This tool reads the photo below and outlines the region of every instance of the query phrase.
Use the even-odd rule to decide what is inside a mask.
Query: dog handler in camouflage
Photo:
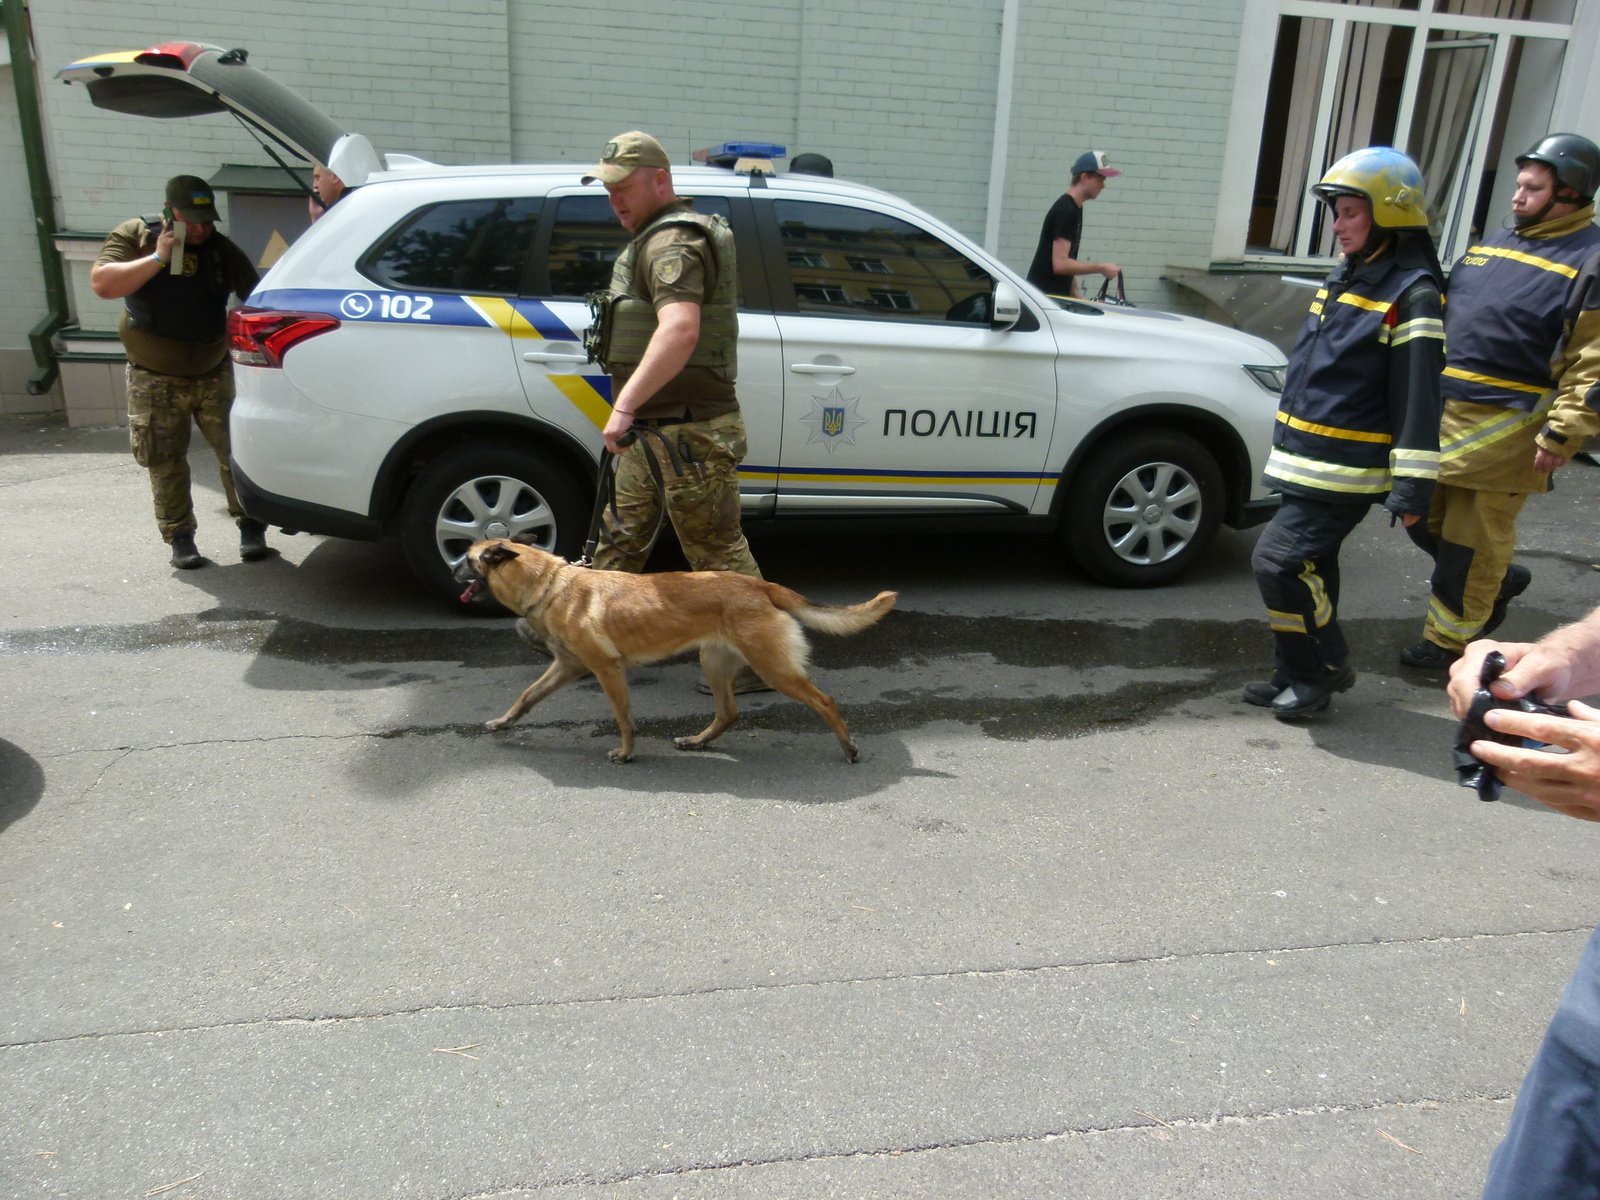
[[[615,263],[608,296],[611,305],[609,335],[600,357],[614,377],[612,411],[603,433],[608,451],[621,456],[616,470],[616,515],[606,511],[604,535],[593,565],[602,570],[642,571],[661,515],[655,474],[662,480],[667,513],[691,568],[762,577],[741,528],[737,466],[746,453],[746,435],[735,391],[737,324],[737,270],[732,233],[723,217],[695,214],[690,201],[675,195],[668,156],[655,137],[634,130],[616,136],[583,182],[603,182],[621,226],[634,235]],[[677,452],[677,463],[655,436],[641,436],[624,450],[616,440],[635,427],[653,427]],[[767,690],[747,667],[736,682],[737,691]]]
[[[111,231],[92,270],[89,283],[97,296],[126,302],[118,330],[125,349],[130,441],[135,460],[149,471],[156,519],[162,539],[171,546],[171,564],[180,569],[197,568],[206,562],[197,549],[188,457],[191,421],[198,426],[218,458],[228,510],[240,528],[240,557],[248,562],[269,556],[264,524],[246,517],[237,497],[229,464],[229,413],[235,392],[225,333],[228,295],[244,300],[259,280],[245,253],[214,229],[216,210],[213,190],[197,176],[176,176],[165,185],[166,212],[157,226],[135,216]]]

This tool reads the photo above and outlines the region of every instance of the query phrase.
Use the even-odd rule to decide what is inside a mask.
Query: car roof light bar
[[[787,156],[786,146],[776,143],[748,141],[731,141],[691,152],[691,157],[693,161],[716,167],[731,168],[736,174],[769,175],[774,173],[773,161]]]

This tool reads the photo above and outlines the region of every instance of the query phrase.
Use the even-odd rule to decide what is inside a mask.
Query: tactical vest
[[[184,248],[185,260],[194,262],[195,272],[174,276],[165,267],[139,289],[125,298],[128,321],[133,328],[145,333],[181,342],[213,342],[223,337],[226,326],[226,304],[231,291],[217,233],[206,242]]]
[[[1528,230],[1505,230],[1468,249],[1452,268],[1447,295],[1448,356],[1441,387],[1445,399],[1532,412],[1540,405],[1542,395],[1553,386],[1552,361],[1563,334],[1567,296],[1584,263],[1600,248],[1600,229],[1592,225],[1593,206]]]
[[[710,247],[713,273],[701,311],[699,341],[685,366],[716,369],[732,379],[736,365],[737,327],[737,284],[733,236],[727,221],[720,215],[707,216],[675,207],[651,221],[633,237],[615,261],[609,289],[589,298],[596,317],[585,339],[592,356],[610,371],[631,369],[640,362],[658,324],[655,309],[635,283],[635,262],[649,236],[670,225],[687,225],[703,231]]]
[[[1394,438],[1388,381],[1389,350],[1396,303],[1415,282],[1431,277],[1428,270],[1396,265],[1380,277],[1353,280],[1341,292],[1333,279],[1318,292],[1293,350],[1264,478],[1272,485],[1301,495],[1323,493],[1326,499],[1357,501],[1379,500],[1391,491],[1390,453]]]

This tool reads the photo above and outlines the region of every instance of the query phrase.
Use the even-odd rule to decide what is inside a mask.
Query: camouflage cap
[[[587,184],[597,181],[607,184],[620,183],[640,167],[670,169],[670,161],[665,151],[655,138],[640,131],[631,131],[617,135],[607,143],[602,155],[602,161],[583,176],[582,183]]]
[[[191,175],[181,175],[169,179],[165,188],[165,202],[180,220],[194,224],[212,224],[218,220],[213,189],[202,179]]]

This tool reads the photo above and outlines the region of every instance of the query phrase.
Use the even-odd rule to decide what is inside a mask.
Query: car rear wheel
[[[575,553],[583,536],[584,506],[577,487],[563,468],[538,452],[478,444],[457,448],[429,462],[413,482],[402,508],[400,538],[409,566],[429,591],[455,603],[464,589],[453,575],[472,543],[494,537],[519,538],[558,555]],[[503,612],[484,590],[469,610],[487,615]]]
[[[1223,489],[1221,472],[1213,456],[1196,439],[1174,430],[1116,434],[1090,451],[1085,469],[1069,493],[1062,529],[1069,549],[1083,570],[1101,583],[1123,587],[1155,586],[1172,581],[1189,569],[1211,541],[1220,523]]]

